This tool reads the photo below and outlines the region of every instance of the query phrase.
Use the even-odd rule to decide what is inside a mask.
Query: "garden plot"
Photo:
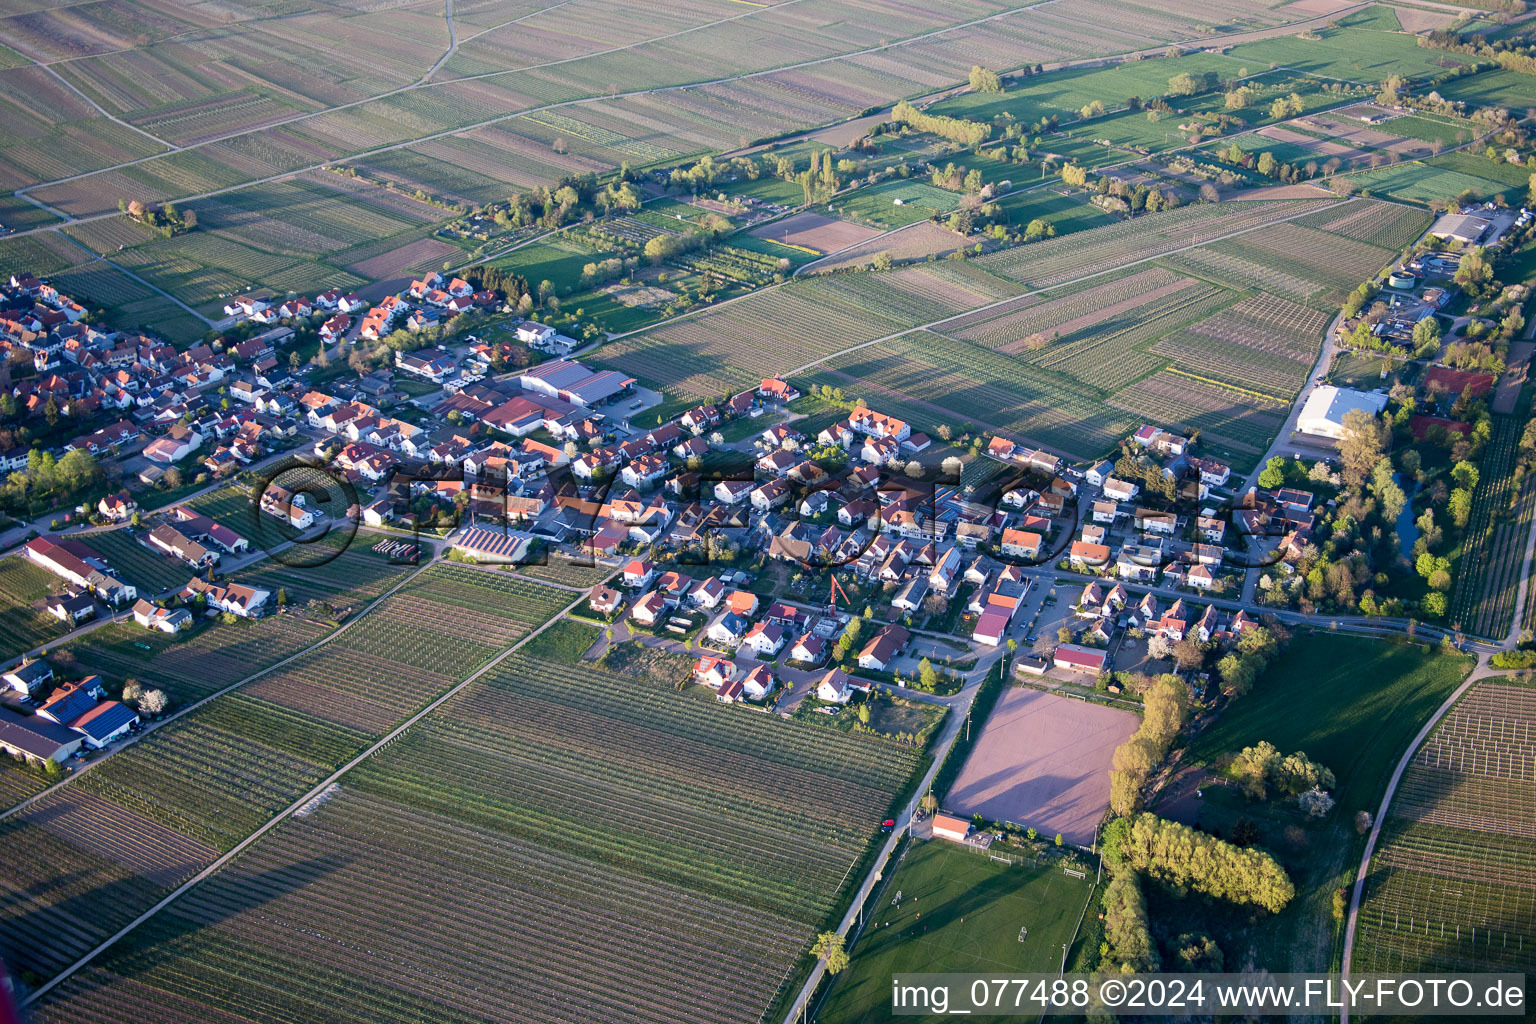
[[[1130,737],[1139,723],[1134,713],[1061,697],[1027,687],[1013,687],[1006,692],[986,723],[946,799],[947,809],[968,816],[978,813],[989,820],[1010,821],[1048,835],[1060,834],[1073,845],[1090,845],[1109,804],[1109,766],[1114,749]]]
[[[748,234],[821,254],[830,253],[856,245],[880,234],[881,230],[809,212],[803,212],[782,220],[752,229]]]

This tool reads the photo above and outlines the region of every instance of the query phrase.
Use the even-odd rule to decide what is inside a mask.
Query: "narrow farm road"
[[[847,936],[860,920],[865,902],[883,874],[902,836],[911,826],[913,816],[921,799],[931,788],[934,780],[964,727],[977,694],[984,679],[1005,653],[1001,648],[992,653],[982,657],[977,666],[967,674],[966,682],[960,694],[954,698],[942,731],[934,746],[932,763],[907,804],[896,818],[896,824],[870,868],[836,929],[837,934]],[[795,1024],[805,1012],[809,1000],[825,975],[825,964],[818,961],[784,1017],[784,1024]],[[976,722],[973,726],[978,728],[984,723]]]
[[[292,814],[323,793],[351,771],[484,675],[564,616],[586,598],[584,592],[537,628],[487,662],[310,789],[235,846],[80,958],[26,998],[23,1005],[30,1005],[77,972],[118,941],[200,883],[208,878]],[[615,570],[604,581],[612,580]]]

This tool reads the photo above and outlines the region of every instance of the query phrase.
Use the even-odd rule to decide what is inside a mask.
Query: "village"
[[[860,404],[810,434],[796,430],[799,387],[779,377],[647,429],[634,424],[654,398],[623,374],[587,368],[553,329],[525,320],[494,348],[471,334],[458,345],[397,352],[393,368],[317,386],[281,355],[298,322],[323,318],[321,341],[359,329],[380,337],[398,319],[441,307],[471,312],[496,301],[462,280],[430,275],[366,311],[356,297],[322,294],[313,301],[231,303],[231,313],[264,329],[235,345],[176,350],[147,338],[106,333],[70,317],[79,307],[35,278],[18,274],[6,286],[8,343],[32,351],[37,375],[12,386],[27,409],[52,401],[80,422],[110,421],[61,445],[153,484],[172,471],[212,488],[241,479],[252,510],[247,525],[219,522],[185,502],[148,512],[122,487],[26,540],[20,553],[59,580],[46,611],[72,628],[89,628],[94,616],[128,615],[144,629],[176,634],[204,617],[253,618],[276,612],[280,595],[233,578],[276,545],[305,544],[344,522],[400,536],[399,548],[512,570],[554,558],[614,568],[616,580],[591,592],[588,613],[630,639],[693,657],[692,678],[722,701],[793,711],[802,703],[831,715],[878,692],[941,702],[968,675],[1017,650],[1016,673],[1050,686],[1122,693],[1127,678],[1177,668],[1199,674],[1257,620],[1250,577],[1304,556],[1316,517],[1315,494],[1293,487],[1238,489],[1229,465],[1198,454],[1197,440],[1148,423],[1123,440],[1119,458],[1081,466],[997,435],[976,442],[971,458],[993,466],[983,490],[960,484],[961,458],[905,421]],[[49,702],[34,679],[10,687],[34,717],[6,712],[7,750],[44,763],[82,754],[61,727],[95,750],[140,725],[96,704],[66,722],[42,715]],[[1339,437],[1347,408],[1382,409],[1386,396],[1326,387],[1307,403],[1299,429],[1318,438]],[[118,563],[91,525],[129,537],[163,566],[181,566],[184,584],[160,586]],[[352,496],[343,504],[318,500],[314,489],[255,472],[271,463],[318,467]],[[524,368],[492,373],[493,355],[517,345],[535,355]],[[93,688],[84,680],[60,685],[57,696]]]

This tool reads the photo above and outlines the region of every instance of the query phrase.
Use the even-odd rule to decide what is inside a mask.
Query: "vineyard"
[[[701,1019],[753,1019],[784,989],[812,936],[836,908],[875,833],[871,826],[899,797],[923,762],[922,755],[880,740],[727,709],[663,687],[636,686],[595,669],[514,656],[354,771],[337,789],[275,830],[221,872],[183,897],[51,996],[39,1020],[98,1020],[107,1009],[99,993],[132,984],[136,1005],[149,1015],[234,1015],[377,1022],[563,1019],[573,1005],[612,1020],[672,1024],[681,992]],[[476,985],[442,986],[444,976],[463,977],[466,960],[497,979],[493,1001]]]
[[[1152,268],[1045,301],[1043,296],[1024,296],[1004,305],[953,319],[939,326],[945,334],[992,348],[1010,352],[1029,335],[1064,333],[1068,336],[1078,331],[1088,329],[1117,312],[1133,308],[1146,294],[1183,284],[1177,276],[1160,268]]]
[[[1449,621],[1468,633],[1500,640],[1513,628],[1519,586],[1532,512],[1536,504],[1536,489],[1529,485],[1517,490],[1513,476],[1521,426],[1519,418],[1503,416],[1494,419],[1494,432],[1480,464],[1480,478],[1474,494],[1472,510],[1456,563],[1456,576]]]
[[[117,842],[126,847],[169,838],[210,851],[228,850],[385,731],[444,691],[571,600],[571,594],[508,576],[447,565],[429,568],[328,642],[163,726],[101,763],[59,793],[70,802],[60,808],[31,807],[0,824],[0,860],[11,864],[45,832],[48,843],[69,848],[54,863],[98,864],[101,842],[85,842],[92,828],[73,806],[84,799],[109,809]],[[46,977],[73,959],[71,948],[42,938],[65,914],[86,949],[120,926],[117,907],[142,909],[181,879],[128,867],[82,892],[25,892],[0,879],[7,896],[0,904],[0,930],[11,942],[12,964]],[[218,649],[200,655],[205,691],[246,677],[278,659],[268,629],[301,620],[285,615],[244,626],[258,641],[252,650],[228,639],[242,624],[206,628],[187,643],[220,637]],[[144,656],[143,681],[154,681],[171,661],[163,647]],[[130,625],[100,630],[130,629],[135,640],[116,644],[139,655],[138,639],[163,637]],[[102,644],[73,646],[74,656],[93,668]],[[211,853],[188,861],[187,873],[212,857]]]
[[[1431,216],[1427,212],[1403,205],[1359,200],[1352,200],[1342,207],[1326,210],[1297,219],[1295,225],[1324,231],[1396,252],[1404,249],[1416,240],[1430,224]]]
[[[1320,286],[1319,291],[1308,297],[1324,308],[1337,305],[1363,280],[1374,275],[1392,260],[1394,251],[1289,223],[1280,223],[1261,231],[1215,243],[1212,250],[1281,273],[1297,273]]]
[[[898,311],[882,311],[874,300],[865,296],[835,297],[819,281],[797,282],[748,296],[739,301],[622,340],[603,348],[600,361],[649,383],[693,398],[714,398],[800,364],[822,358],[846,346],[897,332],[917,321],[897,320]]]
[[[1034,287],[1045,287],[1104,272],[1138,260],[1148,259],[1271,222],[1274,218],[1300,214],[1327,204],[1322,200],[1275,200],[1192,205],[1155,215],[1130,219],[1108,226],[1002,251],[978,258],[977,263],[987,270]]]
[[[193,567],[171,556],[149,548],[129,527],[84,534],[79,539],[103,558],[125,580],[133,584],[143,597],[151,597],[171,588],[181,588],[197,572]]]
[[[1152,350],[1173,359],[1175,367],[1227,383],[1286,397],[1298,392],[1314,363],[1328,320],[1327,315],[1281,298],[1260,294],[1249,298],[1158,341]]]
[[[1063,451],[1086,456],[1105,451],[1135,423],[1105,407],[1100,393],[1063,376],[1043,371],[1014,358],[928,332],[915,332],[835,358],[811,380],[841,388],[890,413],[922,423],[953,423],[957,420],[1027,438]]]
[[[59,581],[46,570],[20,557],[0,558],[0,658],[7,659],[44,644],[67,631],[63,623],[43,611],[43,603]]]
[[[1242,390],[1176,370],[1164,370],[1117,394],[1108,404],[1133,414],[1138,418],[1176,428],[1198,429],[1210,440],[1224,443],[1250,454],[1260,454],[1285,420],[1286,404],[1273,398]]]
[[[1536,689],[1502,678],[1479,683],[1448,713],[1415,755],[1392,802],[1360,909],[1355,951],[1357,965],[1365,971],[1483,970],[1528,970],[1536,965],[1536,818]]]

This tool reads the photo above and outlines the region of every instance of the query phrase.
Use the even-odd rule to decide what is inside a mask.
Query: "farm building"
[[[1430,230],[1431,235],[1442,240],[1457,242],[1464,245],[1474,245],[1487,233],[1490,223],[1487,219],[1461,214],[1445,214],[1437,220]]]
[[[0,707],[0,749],[11,756],[40,765],[48,761],[62,762],[76,752],[84,740],[84,735],[37,716],[25,717]]]
[[[1351,410],[1362,409],[1375,417],[1387,406],[1387,395],[1326,385],[1317,387],[1308,398],[1298,418],[1298,429],[1304,433],[1336,439],[1342,438],[1344,418]]]
[[[481,527],[466,527],[453,543],[453,550],[474,561],[506,564],[522,561],[531,539],[527,535],[501,530],[494,530]]]
[[[1107,651],[1066,643],[1057,646],[1054,658],[1054,667],[1066,670],[1096,675],[1104,671],[1107,661]]]
[[[964,842],[970,833],[971,825],[969,821],[956,816],[943,813],[939,813],[934,816],[932,823],[932,832],[934,837],[945,839],[955,842]]]

